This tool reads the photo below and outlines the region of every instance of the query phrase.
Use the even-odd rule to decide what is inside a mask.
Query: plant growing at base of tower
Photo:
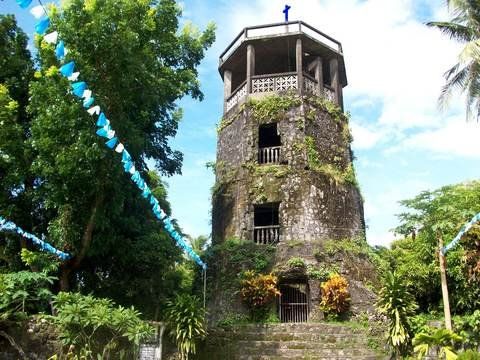
[[[410,342],[412,335],[410,317],[413,316],[417,307],[413,296],[408,290],[402,280],[396,272],[386,272],[383,285],[378,295],[379,299],[376,305],[379,311],[387,317],[389,324],[388,342],[395,354],[406,354],[410,348],[411,344]]]
[[[242,273],[241,288],[240,293],[243,301],[248,307],[254,320],[257,320],[264,317],[268,312],[270,305],[272,304],[276,297],[280,295],[277,285],[278,280],[276,276],[272,274],[265,274],[267,275],[257,274],[255,271],[249,270]]]
[[[291,257],[287,262],[288,267],[291,268],[305,268],[306,266],[305,260],[303,258],[297,257]]]
[[[338,316],[348,311],[350,307],[350,295],[348,289],[348,283],[345,278],[338,274],[333,274],[327,281],[321,284],[321,301],[320,306],[323,311],[328,315]]]

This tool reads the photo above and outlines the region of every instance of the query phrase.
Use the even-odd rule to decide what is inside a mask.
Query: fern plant
[[[413,316],[417,307],[413,296],[408,290],[396,272],[387,272],[383,281],[383,286],[379,293],[379,299],[376,305],[379,311],[387,317],[389,324],[388,344],[392,347],[394,354],[405,354],[410,347],[410,340],[412,336],[409,317]]]
[[[205,316],[205,311],[200,301],[197,297],[189,295],[177,295],[174,301],[167,302],[166,318],[170,329],[170,333],[176,344],[182,360],[188,360],[190,354],[195,354],[198,342],[204,339],[206,335]]]

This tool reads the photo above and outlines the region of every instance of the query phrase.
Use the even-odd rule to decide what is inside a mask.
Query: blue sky
[[[351,126],[354,137],[353,148],[357,159],[355,165],[365,203],[368,243],[388,245],[394,237],[390,231],[397,223],[395,215],[401,211],[397,201],[415,196],[421,191],[480,177],[480,142],[480,124],[466,121],[463,106],[464,100],[458,93],[453,97],[448,111],[440,112],[437,107],[437,99],[443,80],[442,75],[456,60],[461,46],[424,25],[425,21],[447,19],[448,15],[443,0],[422,1],[418,0],[291,0],[290,20],[302,20],[341,41],[343,46],[349,85],[344,89],[346,110],[351,113]],[[181,3],[184,9],[183,21],[191,21],[203,28],[211,20],[217,24],[217,40],[198,69],[205,99],[202,103],[184,98],[180,103],[185,112],[177,136],[171,143],[185,155],[182,175],[167,179],[174,216],[178,219],[185,232],[195,236],[210,233],[210,189],[214,181],[213,173],[205,168],[205,162],[215,160],[216,142],[215,127],[222,115],[223,86],[217,70],[218,56],[243,27],[266,23],[282,21],[285,0],[256,0],[245,2],[188,0]],[[19,11],[13,0],[0,1],[1,13],[13,12],[19,15],[19,23],[30,36],[33,31],[32,17],[28,13]]]

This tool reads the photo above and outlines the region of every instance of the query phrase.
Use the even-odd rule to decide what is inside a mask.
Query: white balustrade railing
[[[252,76],[252,93],[279,92],[298,89],[298,79],[296,73],[284,73],[280,74],[262,75]]]
[[[298,77],[296,72],[290,72],[289,73],[262,75],[257,75],[252,77],[252,81],[251,92],[254,94],[274,92],[283,92],[291,90],[298,90]],[[227,112],[240,102],[241,99],[247,95],[247,84],[245,80],[230,96],[226,101],[226,112]],[[306,93],[310,93],[319,96],[317,86],[317,82],[314,78],[307,74],[303,74],[303,89]],[[329,86],[324,84],[323,91],[323,96],[332,102],[336,102],[335,91]]]
[[[226,110],[227,112],[232,108],[239,102],[241,98],[247,95],[247,85],[245,81],[244,81],[242,85],[236,89],[234,93],[227,99],[226,104]]]
[[[270,226],[258,226],[254,227],[253,234],[253,239],[255,243],[260,244],[274,244],[278,242],[280,238],[280,225],[272,225]]]
[[[281,146],[278,146],[274,147],[267,147],[259,148],[258,153],[258,163],[261,164],[279,164],[280,162],[280,158]]]

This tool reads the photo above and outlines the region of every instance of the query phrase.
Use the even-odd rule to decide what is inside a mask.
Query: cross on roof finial
[[[285,22],[288,22],[288,12],[291,8],[292,7],[286,4],[284,9],[283,12],[285,15]]]

